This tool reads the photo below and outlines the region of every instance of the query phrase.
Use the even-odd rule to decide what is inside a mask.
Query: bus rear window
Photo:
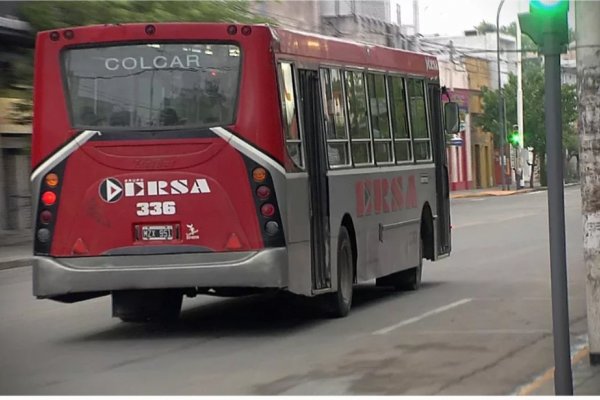
[[[149,43],[143,44],[73,49],[66,50],[63,55],[64,75],[68,92],[71,120],[74,127],[118,127],[136,129],[168,127],[201,127],[226,125],[234,122],[240,70],[240,50],[238,46],[227,44],[179,44]]]

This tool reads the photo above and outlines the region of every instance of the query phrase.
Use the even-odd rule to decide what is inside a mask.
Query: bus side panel
[[[282,208],[286,210],[284,214],[286,219],[286,234],[288,250],[289,269],[288,273],[289,279],[289,290],[294,293],[306,295],[312,295],[311,262],[310,233],[309,186],[308,174],[304,173],[297,174],[288,174],[286,181],[286,201]]]
[[[413,165],[405,167],[393,166],[385,172],[376,172],[375,168],[333,171],[329,172],[332,244],[331,249],[337,249],[337,234],[345,214],[350,214],[356,233],[357,257],[357,282],[365,281],[414,267],[419,263],[419,240],[421,216],[424,205],[428,202],[432,208],[435,197],[435,180],[433,167],[429,165]],[[332,266],[336,265],[337,253],[332,251]],[[332,268],[332,280],[334,281],[335,268]]]

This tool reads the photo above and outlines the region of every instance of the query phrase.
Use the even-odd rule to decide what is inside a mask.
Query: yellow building
[[[473,179],[474,188],[487,188],[495,186],[494,175],[494,147],[493,134],[489,132],[485,132],[473,123],[471,129],[471,151]],[[483,113],[483,108],[481,90],[484,87],[491,87],[490,69],[488,60],[472,57],[465,57],[463,60],[468,76],[468,83],[470,92],[469,109],[472,121],[476,121],[478,116]]]

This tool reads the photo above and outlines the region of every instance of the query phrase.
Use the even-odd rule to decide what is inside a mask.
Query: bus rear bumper
[[[284,288],[288,286],[287,262],[287,252],[286,247],[247,252],[179,254],[87,257],[69,258],[35,257],[33,264],[33,294],[39,298],[48,298],[75,293],[97,292],[118,290],[209,287]]]

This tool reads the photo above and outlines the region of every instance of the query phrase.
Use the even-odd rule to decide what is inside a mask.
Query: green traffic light
[[[541,48],[543,53],[552,52],[565,52],[564,46],[568,43],[568,22],[569,0],[530,0],[529,5],[529,13],[523,13],[519,14],[519,22],[523,33],[531,38]],[[554,38],[549,43],[546,39],[550,37]]]
[[[516,147],[520,146],[521,145],[520,141],[520,137],[519,132],[512,132],[508,140],[510,144]]]
[[[547,14],[557,14],[564,13],[568,12],[569,6],[569,0],[530,0],[530,12],[539,12]]]

